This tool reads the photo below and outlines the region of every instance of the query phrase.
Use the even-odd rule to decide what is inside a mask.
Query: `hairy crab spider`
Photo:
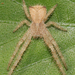
[[[46,15],[46,7],[40,5],[30,6],[29,8],[30,16],[27,10],[27,8],[25,4],[24,0],[23,1],[23,5],[24,11],[27,17],[31,22],[32,20],[32,23],[31,23],[27,20],[23,20],[16,28],[13,32],[14,32],[20,28],[24,23],[28,25],[29,27],[30,25],[30,27],[24,35],[20,40],[17,45],[15,50],[9,62],[7,70],[9,70],[10,65],[11,65],[12,62],[15,56],[19,49],[19,48],[23,42],[24,42],[24,43],[20,51],[16,60],[11,68],[11,70],[9,71],[9,75],[10,75],[14,72],[13,71],[19,62],[21,58],[21,57],[28,46],[30,44],[32,36],[34,38],[35,38],[39,37],[44,39],[44,40],[47,45],[51,50],[53,57],[56,62],[56,64],[57,64],[59,68],[61,73],[63,74],[61,75],[66,75],[66,74],[62,66],[58,57],[58,56],[59,55],[66,70],[67,70],[67,67],[63,56],[59,49],[58,45],[57,44],[50,33],[47,29],[46,27],[50,27],[48,26],[53,25],[57,28],[64,31],[68,31],[64,29],[58,25],[54,22],[51,21],[45,24],[46,23],[44,23],[55,9],[57,5],[57,4],[52,8],[51,9]],[[56,51],[58,54],[57,56]]]

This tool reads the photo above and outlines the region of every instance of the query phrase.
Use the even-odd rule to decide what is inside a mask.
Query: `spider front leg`
[[[50,40],[46,34],[45,32],[43,35],[45,43],[46,43],[51,50],[53,57],[56,62],[56,63],[58,66],[60,70],[63,75],[66,75],[64,70],[61,64],[59,59],[53,46]]]
[[[52,8],[50,9],[44,19],[44,23],[48,18],[53,12],[57,6],[57,4]]]
[[[19,49],[19,48],[24,41],[25,41],[28,36],[30,32],[30,29],[29,29],[20,40],[16,46],[15,50],[8,64],[8,66],[7,70],[9,70],[9,68],[15,56]]]
[[[23,20],[23,22],[22,20],[18,26],[17,26],[13,32],[17,31],[21,26],[23,26],[24,23],[29,26],[30,26],[30,22],[27,20]]]
[[[27,38],[26,39],[26,40],[21,49],[16,60],[11,68],[10,73],[9,71],[9,75],[10,75],[14,72],[13,71],[19,62],[24,52],[28,46],[30,44],[32,35],[30,33]]]
[[[23,8],[26,15],[29,20],[31,20],[31,18],[27,10],[27,7],[24,0],[23,1]]]
[[[46,28],[46,33],[49,39],[55,48],[61,59],[66,70],[67,70],[67,68],[65,60],[58,46],[56,42],[52,36]]]

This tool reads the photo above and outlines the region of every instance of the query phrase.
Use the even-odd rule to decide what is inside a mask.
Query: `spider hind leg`
[[[44,19],[44,22],[47,21],[48,18],[53,12],[57,6],[57,4],[52,8],[50,9]]]
[[[59,25],[56,23],[52,21],[46,23],[46,27],[48,27],[52,25],[57,28],[63,31],[67,31],[67,30],[63,28]]]
[[[23,22],[22,20],[18,26],[17,26],[13,32],[17,31],[22,25],[23,27],[24,22],[27,26],[30,26],[30,22],[27,20],[23,20]]]
[[[28,12],[27,7],[24,0],[23,1],[23,8],[26,15],[29,20],[31,20],[31,18]]]

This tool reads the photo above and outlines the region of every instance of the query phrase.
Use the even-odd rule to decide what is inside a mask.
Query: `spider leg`
[[[26,15],[29,20],[31,20],[31,18],[27,10],[27,7],[24,0],[23,1],[23,8]]]
[[[30,30],[31,29],[29,29],[20,40],[16,46],[15,50],[8,64],[8,66],[7,70],[9,70],[9,68],[17,52],[18,52],[19,48],[21,45],[26,39],[29,34]]]
[[[16,60],[11,68],[10,73],[9,71],[9,75],[10,75],[14,72],[13,71],[19,62],[21,58],[21,57],[28,46],[30,44],[32,35],[30,33],[27,38],[20,51]]]
[[[61,64],[59,59],[53,46],[51,42],[50,41],[50,40],[46,34],[45,32],[43,35],[45,43],[46,43],[51,50],[53,57],[56,62],[56,63],[58,66],[60,70],[63,75],[66,75],[64,70]]]
[[[52,25],[57,28],[63,31],[67,31],[67,30],[62,28],[61,26],[56,23],[52,21],[47,23],[46,22],[46,27],[48,27]]]
[[[65,60],[57,44],[50,33],[48,32],[50,31],[46,30],[46,33],[51,42],[54,46],[61,59],[66,70],[67,70],[67,68]]]
[[[23,22],[22,20],[18,26],[17,26],[13,32],[17,31],[21,26],[23,26],[24,23],[26,23],[26,25],[30,26],[30,22],[27,20],[23,20]]]
[[[53,12],[57,6],[57,4],[52,8],[50,9],[44,19],[44,23],[48,18]]]

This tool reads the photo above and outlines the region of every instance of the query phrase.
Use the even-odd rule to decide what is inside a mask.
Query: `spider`
[[[58,25],[57,24],[57,23],[51,21],[46,23],[45,25],[45,23],[47,20],[49,16],[50,16],[57,6],[57,4],[52,8],[51,8],[50,12],[49,10],[47,14],[46,11],[46,7],[44,6],[39,5],[31,6],[30,5],[29,10],[30,14],[28,13],[27,8],[25,4],[25,1],[23,0],[23,7],[25,14],[30,21],[26,20],[21,21],[21,22],[16,28],[13,32],[17,31],[24,23],[28,25],[30,27],[24,35],[20,40],[17,45],[15,50],[8,64],[8,68],[7,69],[8,71],[10,66],[15,56],[19,49],[19,48],[23,42],[24,42],[24,43],[18,55],[16,60],[11,68],[11,70],[9,71],[9,75],[11,75],[13,72],[15,68],[18,64],[21,59],[22,56],[24,52],[30,43],[31,41],[32,36],[34,38],[38,38],[39,37],[44,39],[44,41],[46,44],[51,50],[53,57],[56,62],[56,64],[57,64],[59,68],[61,73],[63,74],[61,75],[66,75],[66,74],[62,66],[58,57],[59,54],[60,58],[61,59],[64,66],[67,71],[67,67],[63,56],[59,49],[58,45],[57,44],[54,39],[50,33],[47,29],[46,27],[48,27],[52,25],[59,29],[63,31],[68,31],[64,29]],[[31,23],[29,22],[32,21]],[[58,56],[57,54],[58,52]]]

